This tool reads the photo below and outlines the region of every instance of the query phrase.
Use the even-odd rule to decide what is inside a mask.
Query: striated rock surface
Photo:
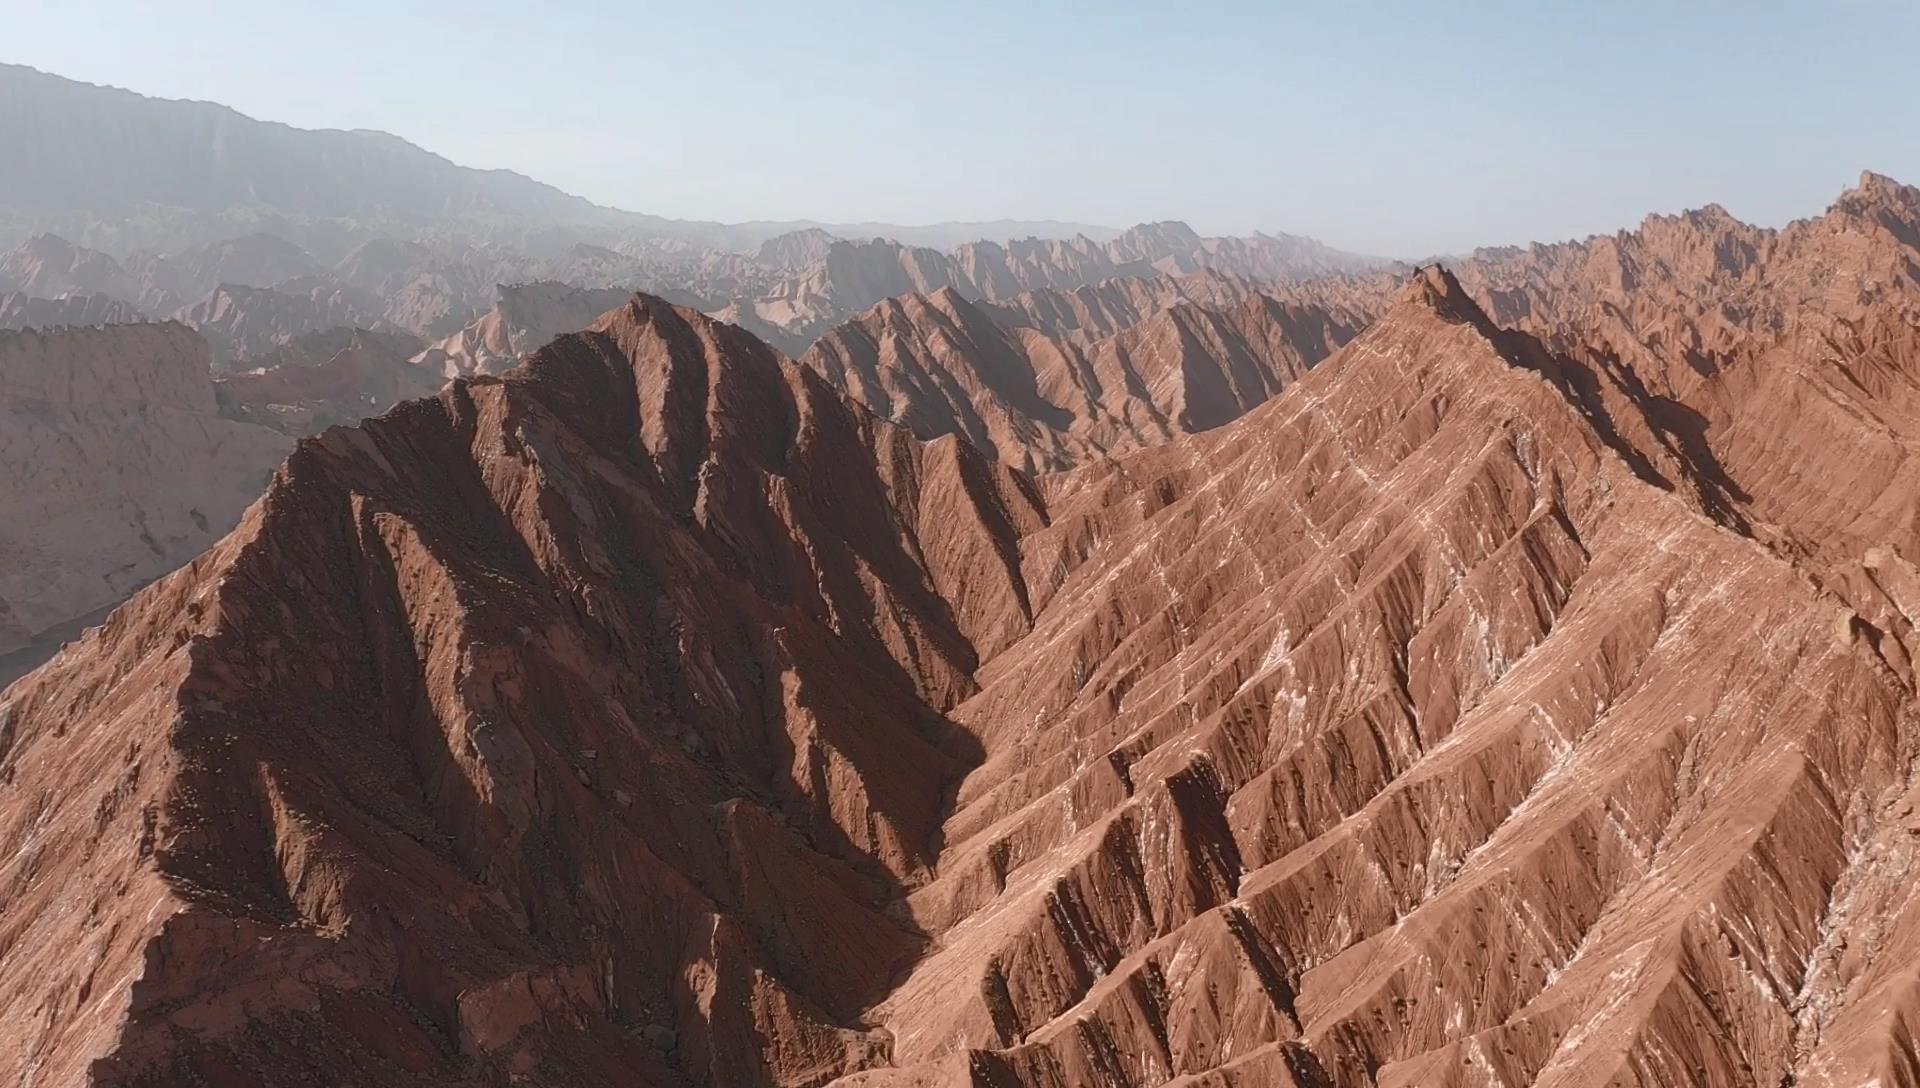
[[[1745,225],[1718,208],[1647,219],[1639,230],[1571,244],[1481,256],[1464,275],[1500,319],[1532,332],[1653,403],[1653,423],[1667,444],[1690,451],[1704,466],[1694,485],[1720,516],[1789,557],[1901,644],[1911,647],[1915,612],[1901,573],[1920,548],[1920,482],[1913,471],[1920,443],[1920,191],[1868,172],[1824,214],[1775,231]]]
[[[216,413],[205,342],[180,324],[156,323],[0,333],[0,510],[0,653],[21,649],[46,630],[116,602],[146,582],[186,561],[229,530],[289,447],[288,439],[263,428],[223,419]]]
[[[848,1078],[846,1085],[1321,1085],[1906,1083],[1912,1037],[1888,996],[1907,984],[1915,949],[1905,925],[1914,728],[1911,674],[1860,616],[1781,555],[1733,529],[1676,478],[1709,470],[1656,438],[1657,401],[1628,390],[1608,415],[1594,389],[1612,379],[1492,325],[1452,278],[1430,271],[1367,333],[1240,423],[1049,481],[1049,526],[1021,542],[1035,630],[981,670],[982,691],[951,712],[984,748],[945,824],[936,878],[908,896],[934,947],[876,1010],[901,1068]]]

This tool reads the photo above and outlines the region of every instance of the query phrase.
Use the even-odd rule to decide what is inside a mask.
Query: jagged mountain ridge
[[[1043,357],[1076,360],[1055,395],[1086,418],[1078,431],[999,450],[982,432],[961,427],[950,403],[945,414],[917,408],[900,418],[924,438],[966,433],[993,455],[1024,464],[1060,468],[1095,453],[1123,448],[1192,426],[1183,408],[1187,386],[1240,399],[1214,405],[1211,426],[1270,393],[1332,348],[1325,335],[1296,345],[1237,328],[1263,312],[1199,311],[1108,344],[1087,338],[1094,327],[1124,330],[1192,299],[1221,303],[1250,296],[1251,284],[1211,275],[1109,281],[1068,294],[1032,292],[985,311],[968,310],[979,329],[992,317],[991,341],[1026,344],[1023,367]],[[428,347],[355,309],[350,289],[331,281],[315,284],[309,302],[281,288],[223,287],[181,315],[212,343],[218,415],[297,437],[385,412],[398,401],[433,394],[447,377],[505,371],[566,330],[585,327],[632,296],[629,291],[534,284],[500,288],[490,314],[461,333]],[[118,604],[120,595],[91,595],[87,610],[35,621],[35,650],[21,650],[6,668],[13,675],[43,658],[96,609]],[[28,314],[98,324],[134,317],[97,295],[70,304],[27,300]],[[1120,381],[1102,389],[1098,379],[1140,364],[1134,357],[1164,368],[1166,360],[1211,379],[1180,374],[1148,396]],[[209,517],[205,529],[216,535],[231,527],[239,506],[230,502]],[[964,372],[993,361],[975,343],[954,361]],[[1002,406],[1003,419],[1024,434],[1040,424]],[[102,518],[113,513],[78,495],[65,498],[75,518],[90,504]],[[108,572],[82,559],[69,572],[77,580]],[[843,370],[811,355],[807,363],[840,383]],[[144,569],[138,582],[106,580],[122,593],[164,569]],[[1174,351],[1142,353],[1138,345],[1171,340]],[[187,471],[181,464],[165,462],[134,471]],[[1041,327],[1058,328],[1059,342],[1039,339]],[[1358,317],[1348,316],[1335,341],[1357,327]],[[346,306],[336,323],[321,307]],[[980,408],[992,416],[995,404],[983,398]]]
[[[584,288],[554,281],[500,286],[493,305],[485,314],[454,334],[429,346],[418,358],[419,365],[442,372],[448,377],[505,372],[559,335],[590,326],[604,314],[621,306],[633,293],[620,287]],[[686,306],[695,301],[684,297],[670,300]]]
[[[982,739],[985,760],[959,791],[936,881],[911,897],[938,948],[880,1009],[905,1071],[856,1075],[848,1084],[1556,1084],[1859,1083],[1900,1066],[1904,1034],[1828,960],[1847,944],[1826,897],[1902,872],[1900,857],[1857,854],[1858,820],[1897,832],[1911,780],[1912,680],[1885,661],[1850,611],[1778,557],[1712,519],[1689,492],[1658,483],[1653,457],[1592,410],[1581,366],[1493,326],[1449,277],[1430,274],[1383,320],[1289,391],[1232,426],[1054,479],[1047,529],[1022,541],[1039,649],[1001,655],[954,717]],[[1909,960],[1877,942],[1866,957],[1898,974]],[[1729,631],[1752,632],[1765,651],[1729,655]],[[1852,1017],[1865,1034],[1824,1038],[1817,1025]],[[1817,994],[1823,1011],[1804,1019],[1796,994]]]
[[[1138,226],[1103,244],[1084,237],[967,243],[948,253],[878,238],[862,242],[834,241],[817,261],[756,297],[736,299],[716,315],[745,327],[797,357],[827,330],[890,298],[953,289],[970,300],[998,302],[1041,289],[1068,291],[1117,278],[1216,275],[1270,284],[1359,275],[1388,267],[1387,263],[1340,253],[1303,238],[1257,235],[1248,239],[1204,239],[1181,223],[1161,223]]]
[[[1914,367],[1920,356],[1920,190],[1868,172],[1824,214],[1774,231],[1742,224],[1717,208],[1650,219],[1637,231],[1474,261],[1464,273],[1496,314],[1612,376],[1612,387],[1635,390],[1658,405],[1652,419],[1664,445],[1691,450],[1704,467],[1693,485],[1719,515],[1793,560],[1894,639],[1887,652],[1907,655],[1915,612],[1903,586],[1920,543],[1920,493],[1911,482],[1920,444],[1920,387]],[[1847,456],[1835,456],[1826,435],[1845,435]]]
[[[1048,290],[1023,294],[1003,309],[972,304],[954,288],[882,302],[862,318],[831,331],[800,359],[848,396],[927,439],[954,433],[999,459],[1032,471],[1053,471],[1228,422],[1270,397],[1355,335],[1368,319],[1362,312],[1303,305],[1218,279],[1208,284],[1224,295],[1237,285],[1245,292],[1232,303],[1207,306],[1184,300],[1182,280],[1170,277],[1153,281],[1114,281],[1067,296]],[[1162,285],[1159,308],[1130,309],[1139,294],[1125,285],[1145,282]],[[1070,315],[1074,332],[1050,336],[1036,328],[1034,315]],[[1084,335],[1096,317],[1116,329],[1103,339]],[[1096,303],[1076,312],[1072,302]]]

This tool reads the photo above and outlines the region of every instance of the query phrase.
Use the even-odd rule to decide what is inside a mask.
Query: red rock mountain
[[[1039,524],[1038,499],[1022,480],[956,440],[926,446],[844,402],[822,382],[737,331],[655,302],[637,301],[591,333],[562,339],[506,378],[460,381],[442,396],[302,445],[229,540],[151,590],[6,696],[8,788],[37,796],[58,777],[80,786],[40,818],[8,807],[0,832],[11,843],[32,818],[54,832],[10,867],[0,1021],[44,1024],[4,1050],[7,1076],[136,1084],[352,1074],[359,1083],[488,1082],[529,1069],[573,1083],[797,1083],[881,1060],[888,1046],[857,1014],[920,944],[895,890],[925,877],[945,790],[969,762],[970,741],[940,714],[975,690],[974,671],[1028,626],[1015,539]],[[66,817],[111,760],[121,799],[77,824]],[[78,720],[105,722],[100,759],[74,758],[60,741]],[[225,679],[214,645],[277,647]],[[47,909],[98,878],[95,913]],[[131,684],[101,672],[125,655],[142,661]]]
[[[0,697],[1,1079],[101,1084],[828,1085],[855,1088],[1914,1084],[1913,1011],[1920,973],[1912,617],[1920,613],[1911,435],[1920,434],[1913,191],[1873,178],[1823,216],[1772,235],[1693,215],[1604,243],[1482,259],[1410,277],[1362,332],[1232,420],[1036,478],[955,437],[916,438],[737,329],[643,296],[503,375],[459,379],[435,397],[301,443],[235,532]],[[884,414],[896,398],[979,416],[996,445],[1049,371],[1016,349],[1040,337],[1082,353],[1156,325],[1331,330],[1329,314],[1251,293],[1228,310],[1185,302],[1116,332],[1122,301],[1056,297],[992,311],[949,291],[869,313],[878,379],[840,383]],[[1288,322],[1234,324],[1228,314],[1292,305]]]

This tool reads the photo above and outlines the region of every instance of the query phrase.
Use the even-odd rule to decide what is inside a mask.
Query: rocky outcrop
[[[0,654],[25,647],[44,631],[117,602],[151,579],[184,563],[230,529],[291,444],[270,430],[218,417],[209,379],[207,345],[189,329],[170,323],[0,333],[0,505],[8,514],[0,523]]]

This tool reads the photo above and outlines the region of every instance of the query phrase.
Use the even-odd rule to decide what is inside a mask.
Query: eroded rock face
[[[286,438],[262,428],[223,419],[216,413],[205,342],[180,324],[148,324],[0,332],[0,510],[0,653],[21,648],[50,628],[117,602],[152,578],[182,564],[229,530],[291,444]]]
[[[875,311],[873,366],[834,383],[733,328],[643,296],[505,374],[458,380],[436,397],[302,443],[234,533],[0,698],[0,1023],[25,1026],[0,1051],[0,1078],[103,1083],[844,1085],[848,1088],[1905,1084],[1920,1079],[1910,1009],[1920,981],[1920,898],[1915,898],[1914,489],[1905,470],[1917,424],[1912,191],[1871,179],[1822,218],[1762,237],[1703,213],[1620,242],[1632,260],[1534,256],[1523,312],[1483,265],[1407,277],[1363,332],[1335,337],[1327,309],[1246,292],[1224,305],[1072,291],[985,307],[952,290]],[[1040,338],[1088,359],[1180,358],[1179,338],[1224,345],[1299,343],[1300,329],[1345,345],[1258,396],[1197,397],[1190,367],[1133,370],[1163,416],[1214,405],[1233,419],[1140,435],[1135,449],[1034,478],[951,435],[926,442],[855,404],[935,403],[1000,449],[1020,434],[1014,407],[1073,387],[1026,348]],[[1692,323],[1726,351],[1703,373],[1667,334],[1655,300],[1706,291]]]

